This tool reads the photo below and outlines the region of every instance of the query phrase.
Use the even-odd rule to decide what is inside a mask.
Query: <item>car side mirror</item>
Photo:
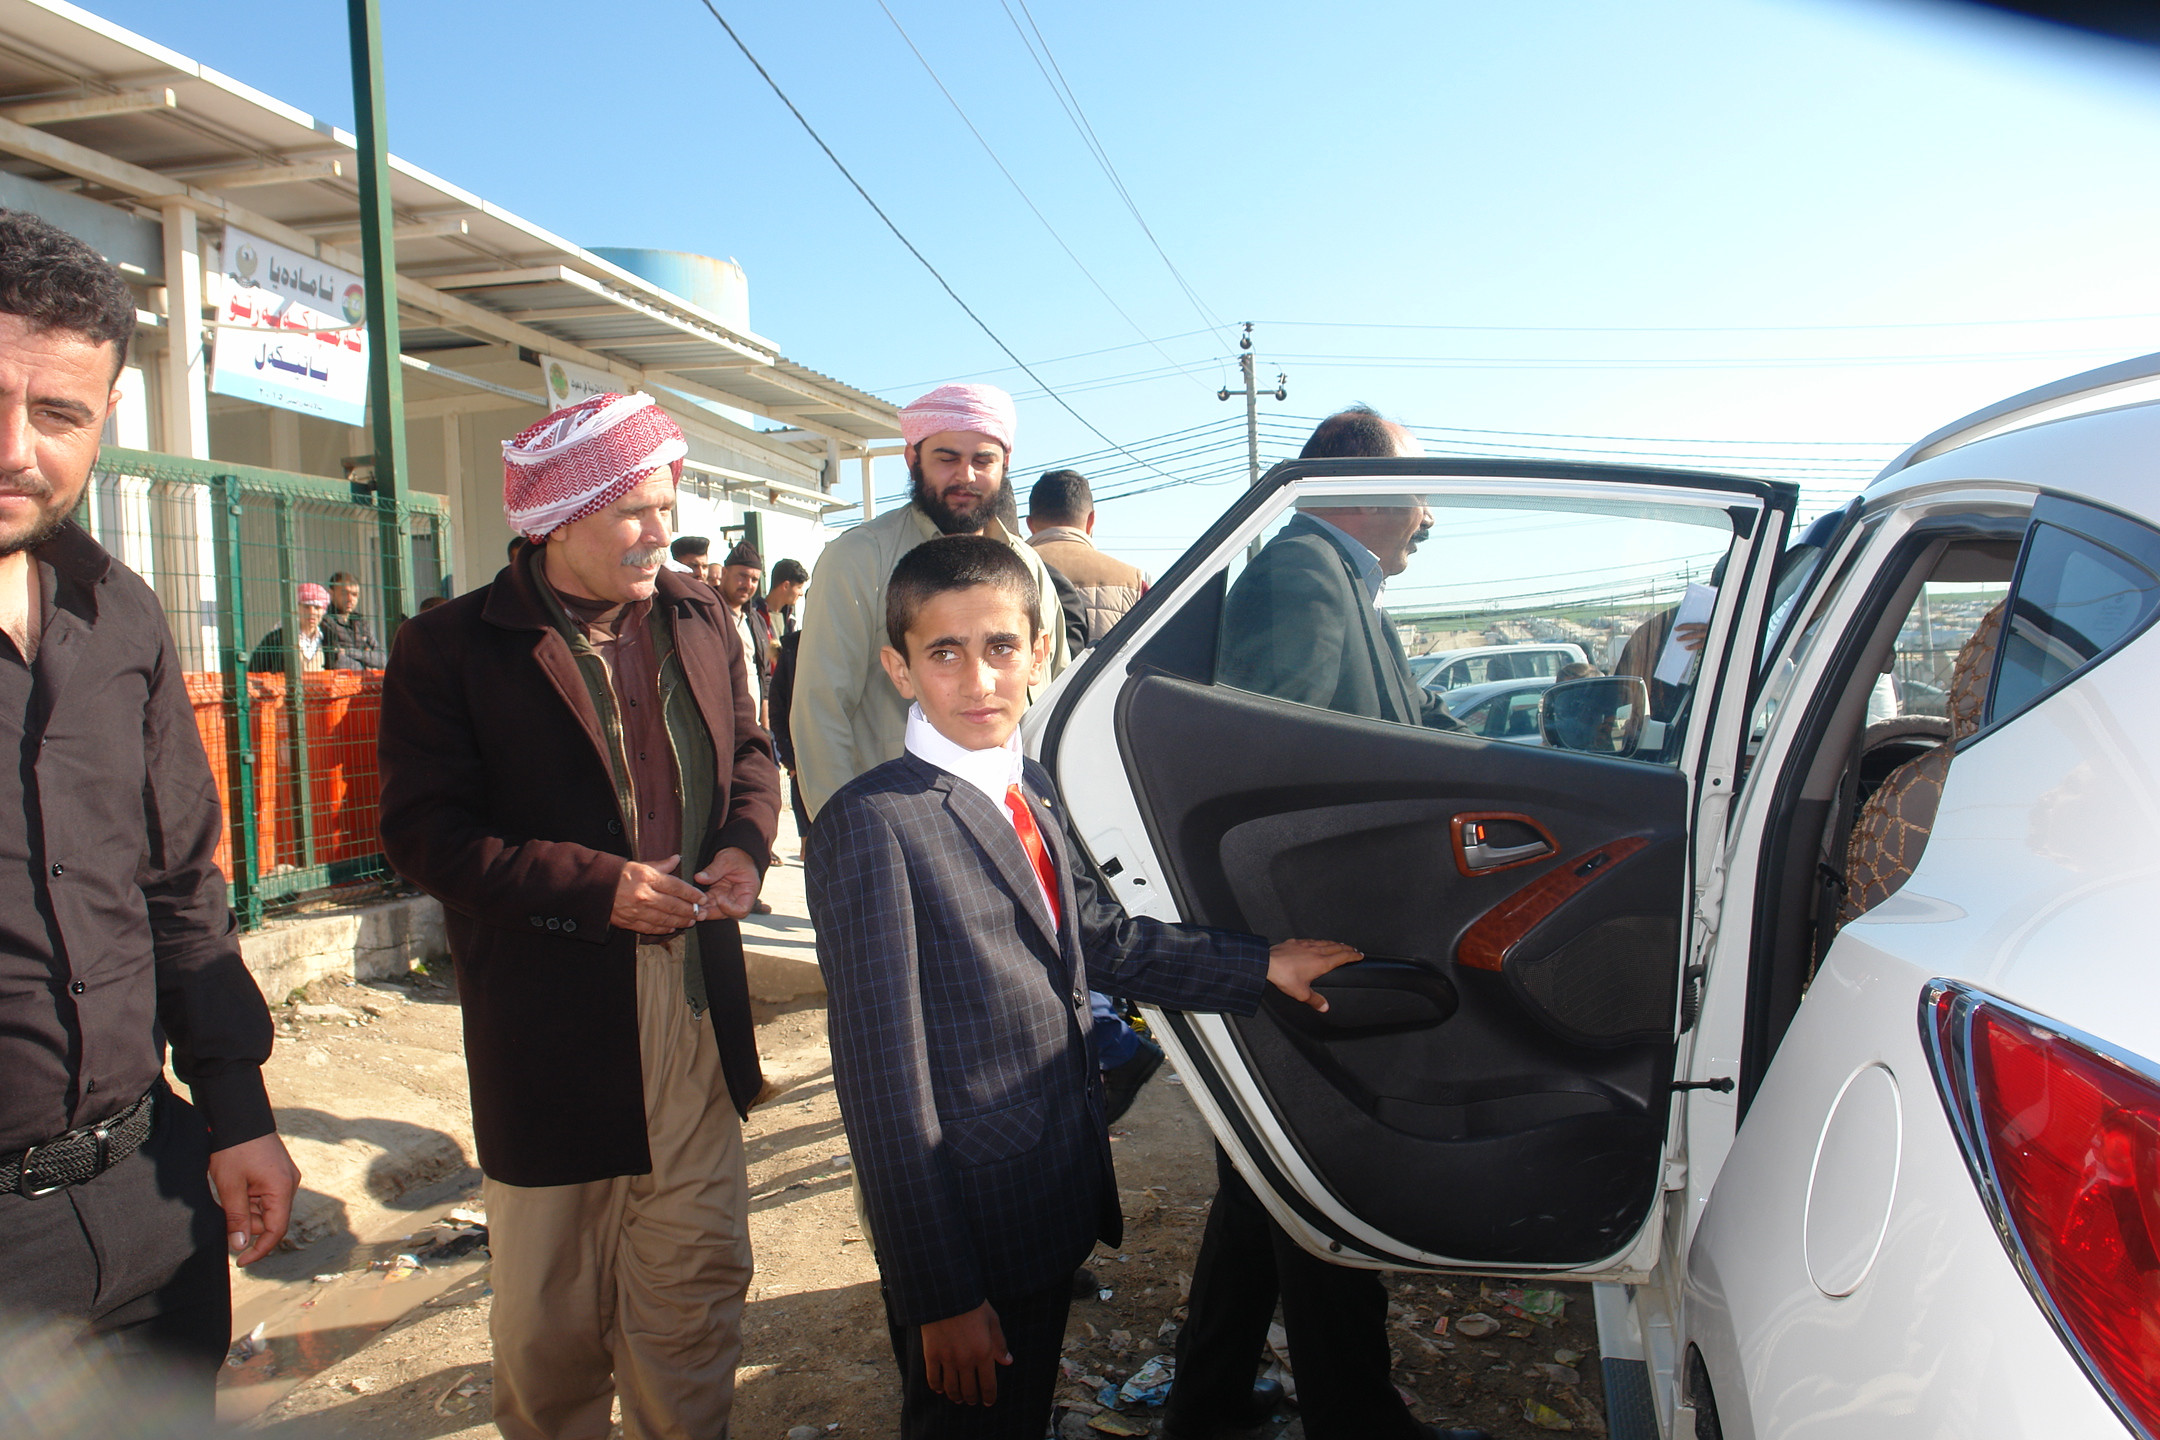
[[[1543,693],[1540,709],[1540,728],[1546,746],[1580,752],[1624,757],[1633,755],[1640,744],[1649,708],[1648,687],[1640,676],[1591,677],[1552,685]]]

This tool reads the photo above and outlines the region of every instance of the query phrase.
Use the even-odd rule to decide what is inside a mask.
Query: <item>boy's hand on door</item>
[[[1323,1013],[1329,1008],[1326,1000],[1311,989],[1311,983],[1333,969],[1363,959],[1362,952],[1339,942],[1297,939],[1291,939],[1270,947],[1267,980],[1289,996]]]

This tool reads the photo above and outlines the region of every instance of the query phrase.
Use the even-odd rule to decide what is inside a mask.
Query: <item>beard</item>
[[[61,505],[53,503],[53,486],[34,474],[22,474],[0,483],[0,494],[19,495],[37,502],[38,514],[30,522],[12,533],[0,529],[0,559],[37,547],[52,538],[67,522],[74,507],[72,503]]]
[[[999,514],[1011,492],[1010,474],[1002,478],[999,490],[964,512],[957,510],[947,502],[942,494],[933,491],[918,460],[909,464],[912,487],[912,503],[925,514],[943,535],[978,534],[985,528],[989,520]]]

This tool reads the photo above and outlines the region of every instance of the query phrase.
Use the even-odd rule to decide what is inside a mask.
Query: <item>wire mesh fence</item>
[[[384,498],[367,485],[107,447],[76,516],[101,544],[150,583],[163,605],[228,822],[218,855],[242,927],[258,927],[268,911],[342,888],[378,885],[392,878],[380,851],[376,740],[384,659],[393,629],[423,598],[442,593],[449,538],[445,504],[431,495]]]

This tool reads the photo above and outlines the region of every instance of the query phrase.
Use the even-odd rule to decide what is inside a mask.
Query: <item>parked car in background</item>
[[[1444,692],[1464,686],[1505,680],[1555,676],[1568,665],[1588,662],[1582,647],[1569,642],[1494,645],[1452,649],[1415,657],[1410,661],[1412,673],[1428,691]]]
[[[1555,682],[1550,675],[1466,685],[1444,692],[1441,698],[1450,714],[1471,733],[1487,738],[1532,744],[1542,743],[1541,704],[1545,690]]]
[[[2160,989],[2151,979],[2151,906],[2160,833],[2160,520],[2160,402],[2093,409],[2095,395],[2160,378],[2158,355],[2016,396],[1919,441],[1850,504],[1801,527],[1792,486],[1744,477],[1634,468],[1442,459],[1284,464],[1243,495],[1030,720],[1030,742],[1060,780],[1074,826],[1109,885],[1134,913],[1355,943],[1369,958],[1327,977],[1325,1014],[1271,996],[1256,1016],[1154,1015],[1155,1029],[1216,1136],[1279,1222],[1311,1252],[1350,1266],[1592,1280],[1613,1437],[2160,1436]],[[1532,620],[1550,596],[1668,630],[1685,581],[1724,561],[1700,651],[1673,662],[1658,715],[1639,672],[1554,683],[1543,691],[1540,746],[1354,714],[1237,688],[1216,671],[1227,629],[1264,610],[1236,603],[1248,555],[1300,505],[1393,502],[1415,495],[1434,513],[1433,532],[1389,593],[1469,593]],[[1908,712],[1876,682],[1902,664],[1948,680]],[[1598,566],[1626,555],[1601,595]]]

